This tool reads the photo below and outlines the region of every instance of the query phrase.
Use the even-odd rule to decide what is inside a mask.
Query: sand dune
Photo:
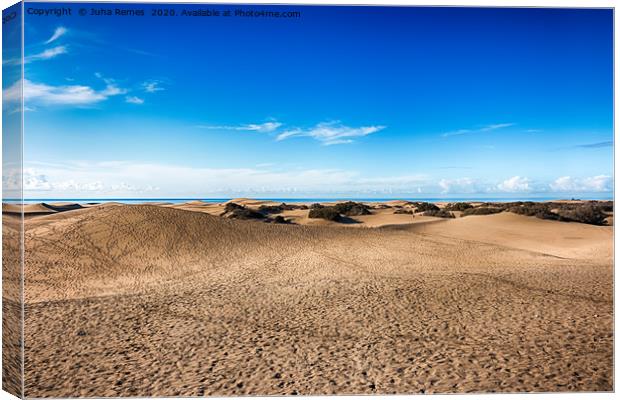
[[[578,258],[603,262],[611,262],[613,254],[613,227],[551,221],[538,219],[534,217],[525,217],[510,213],[502,213],[494,215],[476,216],[446,220],[441,223],[421,226],[419,231],[426,234],[457,238],[494,244],[567,258]]]
[[[214,212],[216,205],[194,203],[182,205],[102,205],[27,219],[26,314],[26,396],[185,396],[255,394],[406,393],[512,391],[575,391],[612,390],[613,289],[610,228],[540,220],[509,214],[443,220],[379,211],[375,215],[355,217],[369,229],[354,229],[344,224],[322,226],[279,224],[225,219]],[[305,210],[293,210],[303,222]],[[411,223],[398,224],[403,217]]]

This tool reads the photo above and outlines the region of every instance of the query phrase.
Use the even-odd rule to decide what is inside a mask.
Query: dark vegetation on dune
[[[432,203],[424,202],[416,202],[410,204],[416,208],[416,212],[437,211],[439,210],[439,207]]]
[[[224,210],[224,214],[231,212],[238,209],[244,209],[245,207],[236,203],[230,202],[228,203],[226,203]]]
[[[560,215],[552,211],[552,207],[550,204],[544,203],[524,202],[524,203],[515,204],[511,203],[506,205],[505,210],[516,214],[528,216],[534,216],[541,219],[560,220]]]
[[[278,224],[290,224],[291,222],[291,221],[286,219],[282,216],[278,215],[273,219],[268,222],[270,222]]]
[[[523,215],[532,216],[543,219],[571,222],[578,222],[596,225],[605,225],[608,216],[605,210],[610,208],[605,204],[601,205],[591,202],[579,204],[569,203],[537,203],[528,202],[511,206],[507,208],[507,211]],[[613,211],[613,204],[611,208]]]
[[[240,205],[235,203],[227,203],[225,207],[225,211],[221,215],[227,218],[233,219],[246,220],[261,220],[265,222],[271,223],[284,224],[291,223],[290,221],[281,216],[277,216],[274,218],[269,218],[266,214],[270,212],[264,210],[260,210],[264,212],[259,212],[251,209],[245,206]],[[281,210],[277,211],[281,213]]]
[[[236,209],[226,214],[226,218],[237,219],[247,220],[258,219],[264,219],[266,218],[264,214],[255,211],[245,207],[244,208]]]
[[[458,202],[454,203],[450,203],[445,206],[444,209],[448,211],[465,211],[465,210],[473,208],[474,207],[470,204],[465,202]]]
[[[328,207],[322,206],[320,207],[314,207],[310,209],[308,217],[314,219],[325,219],[325,220],[337,222],[341,220],[341,215],[336,211],[334,207]]]
[[[445,218],[455,218],[454,214],[446,210],[440,209],[436,209],[438,210],[430,210],[426,211],[421,215],[426,216]]]
[[[433,203],[423,202],[412,202],[408,204],[426,216],[445,218],[456,218],[452,211],[460,211],[463,217],[475,215],[489,215],[504,212],[510,212],[521,215],[535,217],[541,219],[569,222],[576,222],[595,225],[607,225],[607,219],[613,211],[613,201],[593,201],[577,203],[520,201],[507,203],[489,202],[476,206],[463,202],[450,203],[441,209]],[[282,216],[270,217],[271,214],[278,214],[285,210],[308,209],[306,205],[288,205],[284,203],[277,205],[262,205],[257,211],[233,202],[225,204],[225,210],[221,215],[227,218],[245,220],[260,220],[270,223],[288,224],[292,222]],[[336,222],[345,223],[358,222],[348,217],[371,214],[371,207],[366,204],[348,201],[332,205],[312,204],[309,208],[308,217],[312,219],[323,219]],[[394,205],[394,214],[407,214],[414,215],[414,209]]]
[[[259,211],[263,213],[272,214],[277,214],[282,212],[283,210],[284,209],[280,206],[274,205],[262,205],[259,207]]]
[[[362,203],[358,203],[350,201],[342,203],[339,203],[333,206],[336,211],[340,214],[347,216],[352,216],[369,215],[372,213],[369,211],[370,207]]]
[[[613,201],[597,202],[595,201],[583,203],[535,202],[487,203],[481,206],[467,209],[463,212],[462,216],[475,215],[484,215],[493,214],[505,211],[527,216],[533,216],[540,219],[553,220],[567,222],[576,222],[595,225],[605,225],[608,213],[613,212]]]
[[[608,212],[613,212],[613,207],[614,209],[613,202],[614,201],[601,201],[599,202],[592,202],[589,204],[597,204],[603,211]]]
[[[263,213],[270,214],[276,214],[280,213],[284,211],[293,210],[305,210],[309,208],[305,205],[294,205],[283,203],[279,205],[261,205],[258,210]]]
[[[504,211],[504,209],[499,207],[493,207],[481,206],[479,207],[471,208],[464,210],[462,214],[463,216],[474,215],[486,215],[499,213],[503,211]]]
[[[607,214],[602,207],[589,203],[570,209],[565,208],[557,211],[557,212],[560,217],[560,221],[570,221],[579,222],[596,225],[605,225],[606,223]]]
[[[347,202],[339,203],[331,206],[326,206],[316,203],[311,205],[309,214],[309,218],[319,219],[325,219],[331,221],[343,222],[346,219],[342,216],[348,217],[364,215],[371,215],[370,207],[362,203],[358,203],[350,201]]]

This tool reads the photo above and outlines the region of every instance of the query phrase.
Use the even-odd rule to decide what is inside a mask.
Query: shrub
[[[325,207],[321,204],[319,203],[315,203],[310,206],[310,209],[319,209]]]
[[[290,221],[286,219],[282,216],[278,215],[273,219],[273,223],[282,224],[286,224],[290,223]]]
[[[518,214],[528,216],[534,216],[541,219],[554,220],[559,220],[560,216],[552,211],[552,203],[543,203],[525,202],[521,202],[517,205],[511,205],[505,210]]]
[[[613,201],[601,201],[596,203],[600,208],[602,211],[607,212],[613,212]]]
[[[248,208],[243,207],[243,208],[234,209],[234,210],[227,214],[227,217],[233,219],[240,219],[244,220],[257,219],[264,219],[265,217],[264,215]]]
[[[465,210],[462,215],[464,216],[475,215],[487,215],[499,213],[503,211],[503,209],[502,208],[494,207],[477,207],[473,208],[470,208]]]
[[[551,208],[550,204],[542,203],[524,202],[517,205],[509,205],[507,209],[509,211],[517,214],[529,216],[534,216],[538,214],[547,213],[551,212]]]
[[[291,204],[281,203],[279,206],[281,210],[296,210],[301,209],[303,210],[308,209],[308,206],[304,205]]]
[[[444,209],[448,211],[464,211],[473,207],[471,204],[463,202],[458,202],[454,203],[448,203]]]
[[[322,206],[318,208],[311,208],[308,217],[315,219],[323,219],[331,221],[340,221],[341,217],[337,210],[333,207],[328,207]]]
[[[435,211],[439,210],[439,207],[434,204],[426,202],[418,202],[411,204],[416,207],[416,211],[418,212]]]
[[[448,211],[439,209],[437,210],[429,210],[424,212],[423,215],[426,216],[436,217],[445,218],[455,218],[454,214]]]
[[[332,207],[340,214],[348,216],[352,216],[367,215],[371,214],[367,205],[350,201],[347,202],[339,203]]]
[[[557,214],[558,214],[561,220],[597,225],[605,225],[606,223],[607,214],[603,211],[602,207],[596,205],[591,203],[586,203],[558,210]]]
[[[409,209],[399,208],[394,211],[394,214],[413,214],[413,210]]]
[[[608,215],[604,211],[610,207],[613,211],[613,204],[600,204],[596,202],[580,203],[556,203],[552,202],[544,203],[522,202],[518,205],[513,205],[507,210],[520,215],[533,216],[542,219],[575,222],[597,225],[602,225],[606,224],[606,219]]]
[[[282,206],[268,205],[262,205],[259,207],[259,211],[264,213],[271,214],[277,214],[282,212],[283,210]]]
[[[230,202],[228,203],[226,203],[224,213],[228,213],[233,211],[237,209],[241,209],[245,208],[245,207],[236,203]]]

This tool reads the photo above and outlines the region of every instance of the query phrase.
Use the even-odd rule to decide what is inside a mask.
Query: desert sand
[[[25,220],[26,249],[25,392],[26,397],[325,394],[592,391],[613,391],[613,227],[551,221],[507,213],[448,219],[394,213],[393,203],[345,224],[307,218],[308,210],[287,210],[282,213],[292,224],[279,224],[223,218],[226,205],[195,202],[184,204],[133,205],[105,204],[41,213]],[[236,198],[237,203],[256,208],[267,203]]]

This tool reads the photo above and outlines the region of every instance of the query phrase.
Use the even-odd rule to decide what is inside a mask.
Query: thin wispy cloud
[[[292,128],[282,131],[277,132],[284,124],[277,121],[271,121],[263,123],[257,123],[238,125],[197,125],[198,128],[218,130],[249,131],[264,133],[277,133],[276,138],[276,142],[295,137],[310,137],[320,142],[324,145],[330,145],[351,143],[357,138],[366,136],[384,129],[386,127],[377,125],[375,126],[350,127],[342,124],[338,121],[326,122],[320,123],[310,128]]]
[[[385,126],[380,125],[356,127],[351,127],[342,124],[338,121],[320,123],[310,129],[296,128],[280,133],[276,139],[280,141],[294,137],[310,137],[320,142],[324,145],[331,145],[352,143],[354,139],[367,136],[385,129]]]
[[[108,78],[97,72],[95,76],[103,81],[106,85],[105,89],[101,93],[107,97],[124,94],[128,92],[128,90],[120,87],[118,85],[114,79]]]
[[[148,81],[143,83],[142,86],[143,90],[147,92],[148,93],[154,93],[156,92],[166,90],[160,86],[159,86],[161,82],[153,80],[154,81]]]
[[[57,46],[38,53],[26,56],[23,59],[23,64],[28,64],[35,61],[39,61],[48,60],[56,57],[63,54],[67,54],[68,50],[66,46]],[[22,64],[22,59],[17,58],[18,59],[8,59],[3,61],[3,65],[11,65],[13,66]]]
[[[109,85],[104,90],[97,90],[85,85],[64,85],[56,86],[24,80],[23,85],[23,91],[24,101],[31,104],[62,105],[83,106],[95,104],[103,101],[113,96],[125,93],[123,89]],[[3,91],[3,100],[7,102],[16,102],[21,100],[21,82],[19,80]]]
[[[59,55],[67,53],[67,46],[57,46],[52,48],[44,50],[43,52],[26,57],[25,62],[28,62],[36,60],[45,60],[53,58]]]
[[[131,104],[135,104],[139,105],[144,103],[144,100],[136,96],[127,96],[125,99],[126,102]]]
[[[475,129],[461,129],[444,133],[440,136],[445,137],[457,136],[469,134],[488,132],[510,127],[516,125],[513,123],[500,123],[498,124],[493,124],[485,126]]]
[[[204,129],[219,130],[246,131],[250,131],[262,133],[270,133],[275,131],[284,124],[276,121],[270,121],[263,123],[257,123],[238,125],[197,125],[196,127]]]
[[[437,169],[446,169],[451,170],[449,169],[454,169],[461,170],[466,169],[468,170],[473,168],[469,166],[439,166],[441,167],[437,167]]]
[[[53,86],[45,84],[32,82],[28,80],[24,80],[24,89],[23,87],[24,100],[28,102],[32,101],[46,104],[67,105],[84,105],[96,103],[104,100],[108,97],[106,94],[99,92],[88,86],[78,85]]]
[[[480,129],[481,132],[493,131],[494,130],[510,127],[516,125],[513,123],[503,123],[499,124],[494,124],[486,126]]]
[[[49,44],[55,41],[67,33],[68,30],[64,27],[61,26],[57,27],[52,35],[45,43],[45,44]]]
[[[604,141],[603,142],[599,142],[584,144],[574,146],[577,148],[598,148],[613,147],[613,141]]]

